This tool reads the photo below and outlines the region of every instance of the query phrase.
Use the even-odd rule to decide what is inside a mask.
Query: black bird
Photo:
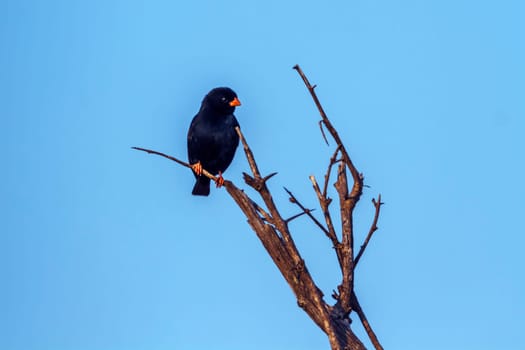
[[[232,162],[237,147],[239,143],[239,137],[234,128],[239,125],[237,120],[233,114],[235,107],[242,105],[234,91],[226,87],[220,87],[212,90],[204,97],[199,111],[192,121],[187,135],[188,158],[196,177],[196,183],[191,194],[196,195],[208,196],[210,191],[210,179],[202,174],[202,168],[219,177],[216,183],[217,187],[221,187],[224,182],[222,174]]]

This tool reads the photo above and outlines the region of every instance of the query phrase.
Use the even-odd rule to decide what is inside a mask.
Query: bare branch
[[[266,205],[276,225],[283,234],[283,238],[288,242],[293,242],[285,226],[286,223],[279,212],[266,185],[266,181],[277,173],[273,173],[263,178],[260,174],[258,167],[252,152],[242,132],[238,126],[235,129],[242,143],[245,155],[253,174],[253,178],[247,174],[243,172],[245,181],[245,182],[253,188],[259,193]]]
[[[285,191],[290,195],[290,200],[300,208],[301,212],[287,219],[283,218],[278,209],[267,185],[267,181],[278,173],[272,173],[263,177],[260,172],[252,152],[240,128],[236,128],[252,174],[243,173],[245,183],[256,191],[263,201],[265,208],[261,207],[242,190],[238,188],[230,181],[224,181],[224,187],[246,217],[250,226],[254,231],[297,298],[297,303],[327,335],[333,350],[364,350],[364,345],[351,330],[349,316],[352,311],[356,312],[376,349],[382,349],[354,293],[354,269],[362,256],[373,234],[377,229],[377,223],[382,203],[380,194],[377,201],[373,200],[376,211],[369,233],[354,260],[353,211],[362,194],[363,186],[363,176],[358,172],[351,159],[337,132],[328,118],[314,90],[316,86],[311,84],[297,64],[294,68],[302,78],[318,109],[322,119],[319,123],[322,136],[328,145],[324,127],[329,132],[337,145],[330,159],[321,189],[314,176],[309,176],[325,219],[326,225],[320,222],[312,213],[313,209],[308,209],[285,187]],[[342,274],[342,281],[332,295],[336,301],[333,307],[323,300],[324,295],[315,283],[293,240],[288,224],[293,220],[306,214],[331,241],[335,249]],[[336,180],[334,185],[338,195],[341,220],[341,240],[337,235],[329,208],[332,201],[328,196],[328,185],[333,168],[338,163]],[[163,153],[143,148],[133,147],[135,149],[164,157],[191,169],[190,164]],[[203,174],[216,182],[216,176],[204,170]],[[352,176],[353,184],[350,189],[347,175],[347,168]]]
[[[337,179],[335,186],[339,196],[339,201],[342,225],[341,255],[343,260],[342,267],[342,272],[343,278],[342,283],[338,286],[339,291],[338,300],[336,305],[342,309],[344,316],[352,311],[351,298],[353,291],[354,276],[353,239],[353,211],[362,194],[363,186],[363,176],[358,171],[354,165],[339,135],[328,118],[319,100],[315,91],[315,86],[312,86],[300,67],[297,65],[292,67],[298,72],[309,92],[321,116],[323,123],[337,144],[337,148],[331,159],[325,179],[325,185],[320,198],[327,198],[327,185],[331,171],[332,166],[336,163],[337,154],[341,152],[343,163],[339,165]],[[350,192],[346,172],[347,166],[353,178],[353,185]]]
[[[357,313],[363,326],[376,350],[383,350],[383,348],[379,342],[379,341],[375,333],[372,329],[368,321],[364,312],[361,307],[356,295],[353,291],[352,296],[352,306],[353,310]]]
[[[352,202],[348,200],[348,187],[345,163],[339,163],[337,180],[335,184],[339,197],[340,214],[341,218],[342,234],[342,243],[341,252],[343,260],[342,273],[343,277],[342,282],[338,287],[339,293],[339,298],[338,303],[346,314],[351,313],[351,294],[353,290],[353,283],[354,279],[353,268],[353,207]]]
[[[329,231],[315,218],[307,208],[303,206],[293,194],[291,191],[289,191],[285,186],[284,189],[288,194],[290,197],[290,201],[300,207],[303,211],[304,212],[308,211],[307,214],[314,223],[328,236],[329,236]]]
[[[360,183],[362,184],[362,177],[357,170],[353,164],[336,130],[328,118],[314,90],[316,86],[312,86],[306,76],[298,64],[292,68],[298,72],[310,93],[320,113],[323,122],[326,127],[336,142],[336,144],[341,146],[341,151],[343,155],[343,159],[349,168],[353,178],[355,184]]]
[[[265,221],[273,225],[273,218],[261,207],[254,201],[252,201],[252,203],[256,210],[261,214]]]
[[[327,146],[329,146],[329,143],[324,131],[323,126],[323,120],[320,120],[319,123],[319,127],[324,140],[325,140]]]
[[[176,162],[186,167],[191,168],[189,163],[182,161],[176,158],[160,152],[153,150],[137,147],[130,147],[133,149],[146,152],[149,154],[152,154],[159,155],[166,158]]]
[[[252,152],[242,132],[238,126],[235,129],[242,143],[245,154],[253,174],[252,178],[248,174],[244,173],[245,182],[257,191],[263,200],[277,228],[281,233],[286,244],[285,247],[292,252],[297,252],[297,249],[293,240],[288,230],[286,220],[283,219],[274,202],[270,192],[266,185],[266,181],[277,173],[273,173],[263,178],[261,175]]]
[[[381,196],[379,193],[377,201],[374,199],[372,199],[372,202],[375,208],[375,212],[373,221],[368,233],[367,237],[366,237],[364,242],[361,246],[359,251],[355,259],[354,260],[354,270],[357,265],[367,246],[374,232],[378,229],[377,224],[379,217],[380,212],[380,208],[383,203],[381,201]]]
[[[354,349],[364,349],[364,345],[359,340],[351,331],[349,327],[331,321],[333,310],[322,299],[323,295],[312,279],[288,229],[288,222],[282,218],[274,203],[266,184],[262,179],[253,154],[239,128],[236,128],[243,145],[244,150],[254,177],[245,174],[245,181],[257,191],[265,203],[273,220],[273,225],[271,229],[259,227],[251,216],[253,205],[248,208],[243,209],[242,205],[246,200],[242,197],[247,197],[245,193],[238,190],[234,190],[235,186],[231,182],[226,188],[230,194],[235,200],[249,219],[248,221],[261,240],[266,249],[296,295],[298,303],[328,336],[333,349],[346,350],[343,348]],[[266,235],[261,235],[258,230],[270,230],[274,234]],[[301,205],[301,209],[310,217],[314,218],[307,208]],[[279,236],[275,230],[279,231],[282,241],[272,243],[276,236]],[[292,193],[287,191],[295,203],[300,204]],[[323,227],[318,221],[314,220],[318,226]],[[282,251],[283,247],[286,252],[286,257]]]
[[[330,159],[327,171],[324,177],[325,181],[323,187],[322,197],[327,198],[327,191],[329,180],[333,165],[334,165],[340,161],[341,160],[337,160],[337,156],[340,150],[341,150],[341,146],[339,145],[338,145],[333,155]]]
[[[265,182],[267,182],[269,179],[278,174],[277,172],[274,172],[264,177],[263,180]]]
[[[189,163],[182,161],[177,158],[168,155],[164,153],[149,149],[137,147],[130,147],[133,149],[141,151],[146,152],[149,154],[153,154],[158,155],[171,160],[179,164],[191,169],[191,167]],[[202,174],[207,177],[214,181],[217,181],[217,179],[214,175],[210,173],[205,169],[203,169]]]
[[[255,160],[253,154],[246,141],[238,125],[235,129],[242,143],[245,154],[252,172],[255,178],[260,178],[261,176]]]
[[[321,194],[320,189],[316,180],[314,176],[311,174],[310,179],[319,201],[328,229],[325,233],[332,243],[336,252],[340,267],[342,268],[343,264],[344,264],[342,250],[342,246],[337,237],[335,229],[332,220],[330,212],[328,209],[328,207],[331,201],[332,200]]]
[[[303,211],[285,220],[288,223],[301,216],[306,214],[309,215],[310,215],[311,212],[315,210],[316,209],[309,209],[305,208]]]

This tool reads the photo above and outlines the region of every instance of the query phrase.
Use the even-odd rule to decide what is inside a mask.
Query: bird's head
[[[202,107],[206,108],[207,107],[212,109],[223,114],[232,114],[236,107],[241,105],[241,104],[236,94],[232,89],[225,87],[219,87],[211,90],[205,97],[202,103]]]

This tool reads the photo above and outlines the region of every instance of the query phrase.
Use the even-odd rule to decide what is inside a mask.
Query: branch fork
[[[242,143],[244,152],[252,174],[243,173],[244,182],[255,190],[264,204],[264,208],[230,181],[224,181],[224,186],[229,194],[248,219],[248,223],[256,234],[294,293],[298,304],[327,335],[333,350],[358,350],[366,349],[350,328],[351,319],[349,317],[352,311],[356,312],[375,349],[383,349],[363,312],[354,290],[355,268],[362,257],[376,229],[382,203],[380,195],[371,201],[375,208],[375,214],[367,236],[358,253],[354,258],[353,211],[362,194],[364,177],[355,167],[342,141],[325,112],[314,90],[317,85],[311,85],[300,67],[293,66],[304,82],[321,116],[319,124],[323,138],[329,144],[324,131],[325,127],[336,145],[325,174],[322,189],[313,175],[309,177],[323,215],[324,224],[311,213],[315,210],[305,207],[291,191],[285,188],[291,202],[300,208],[300,212],[287,219],[283,219],[266,184],[268,180],[278,173],[273,173],[262,177],[252,152],[239,127],[235,128]],[[342,281],[332,293],[332,297],[336,302],[332,306],[323,300],[323,293],[317,286],[292,238],[288,223],[305,215],[319,228],[330,241],[335,251],[342,274]],[[333,199],[328,197],[328,186],[331,174],[337,165],[336,178],[334,186],[339,198],[339,206],[341,221],[340,233],[338,234],[329,209]],[[190,164],[163,153],[143,148],[133,147],[134,149],[162,156],[189,168]],[[203,169],[203,174],[216,182],[216,177]],[[350,172],[353,182],[350,188],[346,170]]]

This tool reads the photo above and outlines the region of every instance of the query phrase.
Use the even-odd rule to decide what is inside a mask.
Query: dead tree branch
[[[303,206],[293,194],[291,191],[289,191],[285,186],[285,191],[289,194],[290,198],[290,202],[294,203],[295,204],[306,213],[315,224],[330,238],[330,232],[314,217],[311,213],[312,210],[310,210]]]
[[[293,67],[301,77],[312,97],[320,113],[322,120],[322,122],[326,127],[332,136],[337,145],[341,148],[341,151],[343,155],[344,161],[346,163],[350,170],[355,183],[361,183],[362,188],[362,177],[353,164],[347,152],[339,135],[328,118],[315,92],[316,85],[312,86],[306,76],[298,64]],[[359,191],[359,196],[361,193]]]
[[[293,67],[301,77],[312,97],[319,111],[323,123],[338,146],[330,162],[328,173],[325,178],[328,180],[331,167],[335,161],[337,153],[341,152],[343,161],[339,166],[337,180],[335,186],[339,196],[339,201],[342,223],[342,244],[341,253],[343,261],[342,271],[343,277],[342,283],[338,286],[339,296],[337,307],[341,308],[341,311],[345,317],[352,311],[350,301],[353,288],[353,284],[354,278],[353,273],[354,269],[353,240],[353,210],[362,193],[363,187],[363,176],[358,171],[352,161],[339,135],[328,118],[319,100],[315,91],[315,86],[311,85],[308,79],[300,67],[297,65]],[[346,172],[347,166],[350,171],[354,182],[350,194]],[[325,194],[324,198],[328,199]]]
[[[325,180],[323,188],[322,197],[327,198],[327,192],[329,181],[330,175],[332,171],[332,167],[338,162],[337,157],[341,149],[342,148],[338,145],[333,155],[330,159],[330,160],[327,171],[324,177]]]
[[[377,229],[378,229],[377,224],[379,217],[380,212],[380,208],[384,203],[381,202],[381,195],[379,194],[377,200],[373,199],[372,198],[372,202],[375,208],[375,212],[372,224],[369,230],[367,237],[366,237],[364,242],[361,246],[359,251],[354,261],[354,270],[357,265],[367,246],[372,236]]]
[[[190,164],[172,156],[168,155],[164,153],[149,149],[138,147],[130,147],[133,149],[141,151],[146,152],[149,154],[153,154],[158,155],[173,161],[181,165],[191,169],[191,168]],[[217,178],[212,174],[207,171],[204,168],[202,174],[207,177],[214,181],[217,181]]]
[[[246,217],[250,226],[256,234],[295,295],[298,304],[327,336],[332,350],[361,350],[365,348],[361,340],[356,337],[350,327],[350,315],[352,311],[357,313],[373,345],[377,350],[382,348],[361,307],[354,291],[355,268],[376,230],[381,206],[381,196],[373,200],[375,215],[368,234],[358,253],[354,258],[353,211],[362,194],[363,188],[363,178],[354,165],[340,137],[327,116],[314,90],[316,86],[312,86],[300,67],[297,65],[293,68],[298,72],[311,95],[321,116],[320,126],[323,137],[328,144],[323,125],[336,143],[336,147],[329,161],[322,190],[312,174],[310,179],[324,217],[325,225],[312,214],[313,209],[306,208],[291,191],[285,188],[290,197],[290,201],[300,208],[301,212],[287,219],[283,218],[274,201],[266,182],[277,173],[262,176],[252,151],[240,129],[236,127],[242,146],[252,174],[243,173],[245,183],[254,189],[264,204],[264,208],[230,181],[224,181],[224,187]],[[317,286],[293,240],[288,223],[304,215],[308,217],[328,238],[334,247],[342,274],[342,281],[332,295],[336,301],[333,305],[326,302],[323,293]],[[337,193],[341,220],[341,231],[339,237],[329,209],[332,200],[328,195],[328,185],[332,171],[336,171],[335,189]],[[162,156],[189,168],[190,164],[160,152],[137,147],[132,147],[138,150]],[[204,175],[215,181],[215,176],[204,170]],[[347,177],[347,169],[351,172],[352,182],[351,187]]]
[[[310,177],[314,190],[316,193],[328,228],[328,232],[326,234],[331,241],[336,252],[340,267],[342,268],[344,264],[344,258],[342,250],[342,245],[337,236],[330,213],[328,209],[329,204],[331,203],[331,199],[325,195],[321,194],[320,189],[316,180],[312,174]]]
[[[273,221],[273,225],[268,225],[263,222],[259,215],[254,215],[255,211],[245,192],[240,190],[231,183],[225,186],[228,192],[236,202],[248,219],[248,223],[256,233],[269,254],[296,296],[298,304],[328,336],[332,349],[342,350],[347,349],[364,349],[364,345],[350,329],[348,317],[345,319],[323,300],[323,294],[314,281],[291,236],[287,222],[283,219],[275,205],[265,182],[263,183],[253,154],[239,128],[237,128],[249,164],[252,171],[253,177],[245,173],[246,184],[254,183],[258,186],[249,185],[256,190],[268,208]],[[303,211],[308,210],[301,205]]]
[[[376,350],[384,350],[378,339],[375,333],[372,329],[365,314],[360,305],[355,292],[352,292],[352,306],[353,310],[357,313],[363,326]]]

